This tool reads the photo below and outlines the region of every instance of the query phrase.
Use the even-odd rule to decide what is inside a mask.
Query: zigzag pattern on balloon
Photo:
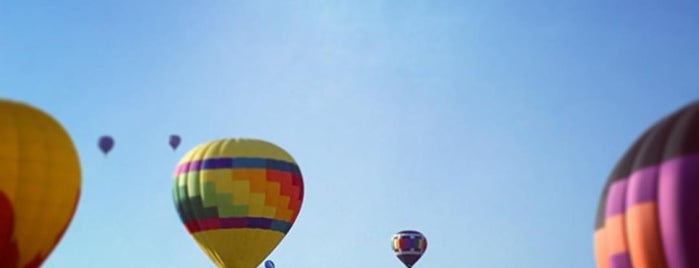
[[[180,164],[175,170],[176,184],[174,195],[179,197],[176,205],[182,221],[190,233],[208,230],[238,228],[252,228],[272,230],[286,234],[298,215],[303,197],[302,177],[298,166],[294,163],[272,159],[247,157],[220,157],[191,161]]]

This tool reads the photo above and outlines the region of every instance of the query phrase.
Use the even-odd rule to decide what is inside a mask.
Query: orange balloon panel
[[[0,177],[0,267],[39,267],[49,255],[64,234],[74,214],[80,194],[80,168],[77,152],[68,134],[57,121],[42,111],[25,104],[0,99],[0,169],[3,173]]]

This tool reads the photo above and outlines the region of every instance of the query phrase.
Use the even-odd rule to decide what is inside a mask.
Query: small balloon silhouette
[[[174,150],[176,150],[179,145],[180,145],[181,141],[181,139],[179,135],[176,135],[174,134],[169,136],[169,143],[170,147]]]
[[[98,145],[100,149],[104,154],[105,156],[111,151],[114,146],[114,139],[110,136],[106,135],[101,137],[100,138],[98,144]]]

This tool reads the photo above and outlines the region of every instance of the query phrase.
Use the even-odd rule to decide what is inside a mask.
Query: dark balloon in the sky
[[[174,150],[176,150],[179,145],[180,145],[181,141],[181,139],[179,135],[170,135],[169,138],[169,143],[170,147]]]
[[[392,249],[400,261],[404,263],[406,267],[411,268],[421,257],[424,253],[427,247],[427,241],[425,236],[420,232],[412,230],[404,230],[393,235],[391,243]]]
[[[105,155],[109,153],[112,149],[114,146],[114,139],[110,136],[101,136],[99,140],[98,145],[100,149]]]
[[[265,268],[275,268],[275,266],[274,262],[270,261],[272,260],[269,260],[265,261]]]

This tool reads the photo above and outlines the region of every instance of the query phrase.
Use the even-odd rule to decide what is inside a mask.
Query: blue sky
[[[83,173],[83,196],[68,232],[44,267],[213,267],[179,222],[171,197],[171,173],[182,154],[197,144],[224,137],[253,137],[272,141],[289,151],[300,165],[306,184],[305,200],[297,223],[270,257],[281,267],[402,267],[390,249],[390,235],[406,228],[424,232],[430,245],[416,267],[593,267],[592,232],[598,196],[608,173],[627,146],[646,128],[664,115],[699,97],[699,4],[693,1],[410,1],[154,1],[117,0],[95,1],[0,1],[0,97],[28,102],[49,112],[67,128],[79,151]],[[95,147],[98,136],[112,134],[117,144],[107,159]],[[166,142],[170,133],[183,135],[181,149],[172,153]]]

